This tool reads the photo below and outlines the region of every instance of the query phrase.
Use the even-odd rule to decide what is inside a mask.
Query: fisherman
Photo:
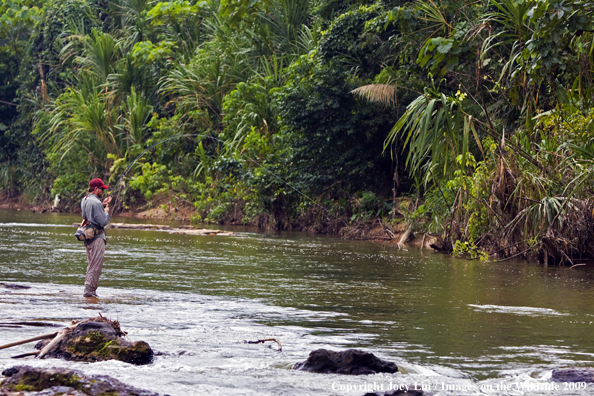
[[[88,193],[83,199],[81,203],[82,217],[92,224],[96,231],[96,236],[92,239],[84,242],[86,251],[88,264],[85,281],[84,297],[98,297],[96,293],[104,259],[105,247],[107,242],[104,227],[109,223],[111,218],[109,204],[113,198],[109,197],[101,202],[104,190],[108,188],[99,177],[90,181]]]

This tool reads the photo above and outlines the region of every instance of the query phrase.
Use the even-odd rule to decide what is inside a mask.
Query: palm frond
[[[422,19],[431,24],[436,28],[436,31],[450,32],[453,28],[446,18],[445,12],[442,12],[443,8],[443,5],[437,5],[435,1],[429,0],[426,2],[419,1],[414,8],[422,14]]]
[[[397,86],[390,84],[370,84],[355,89],[350,92],[355,95],[365,99],[371,102],[379,103],[387,107],[393,106],[397,106],[398,102],[397,95]]]

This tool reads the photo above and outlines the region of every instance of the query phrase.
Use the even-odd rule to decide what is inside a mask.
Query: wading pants
[[[93,242],[85,246],[88,264],[85,281],[85,287],[84,294],[85,296],[94,294],[98,286],[98,282],[101,272],[103,264],[106,243],[103,238],[96,238]]]

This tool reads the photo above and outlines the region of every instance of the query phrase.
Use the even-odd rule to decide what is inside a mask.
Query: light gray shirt
[[[82,200],[81,205],[82,217],[97,227],[103,229],[110,221],[111,215],[106,213],[102,203],[96,195],[90,193]],[[85,241],[85,245],[89,244],[97,238],[102,238],[106,243],[106,237],[105,230],[95,236],[92,240]]]

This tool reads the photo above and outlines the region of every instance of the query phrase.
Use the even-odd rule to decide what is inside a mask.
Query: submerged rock
[[[373,392],[367,393],[362,396],[421,396],[426,395],[424,396],[429,396],[429,394],[425,393],[423,390],[417,389],[412,385],[407,390],[401,389],[391,390],[384,392]]]
[[[309,357],[306,361],[295,364],[293,369],[319,373],[333,373],[355,375],[383,373],[394,373],[398,371],[398,366],[394,363],[382,360],[370,353],[361,350],[351,349],[339,352],[323,349],[319,349],[310,353]]]
[[[45,396],[55,396],[59,395],[80,396],[118,395],[123,396],[158,396],[158,394],[126,385],[111,377],[103,375],[86,376],[80,371],[63,368],[36,368],[29,366],[17,366],[6,369],[2,373],[6,378],[0,384],[0,396],[10,395],[26,391],[28,395]]]
[[[91,362],[114,359],[133,364],[140,365],[148,364],[152,362],[154,354],[149,345],[145,341],[131,342],[122,337],[125,333],[120,330],[119,323],[110,321],[104,318],[100,317],[79,323],[67,333],[64,337],[46,356],[61,358],[68,360]],[[41,350],[53,340],[42,340],[35,347]]]
[[[594,368],[569,368],[567,369],[557,369],[553,370],[552,375],[552,380],[558,382],[585,382],[594,383]]]
[[[3,287],[9,289],[18,290],[25,289],[29,289],[32,287],[28,286],[15,284],[9,283],[0,283],[0,287]]]

